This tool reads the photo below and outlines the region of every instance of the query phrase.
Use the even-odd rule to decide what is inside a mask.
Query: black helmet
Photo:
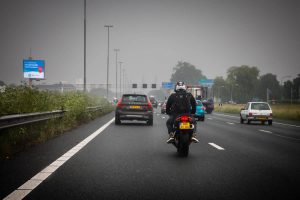
[[[174,90],[175,92],[182,91],[186,91],[187,88],[185,84],[183,83],[185,82],[180,81],[176,83]]]

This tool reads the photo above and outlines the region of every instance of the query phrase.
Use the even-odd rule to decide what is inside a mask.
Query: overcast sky
[[[262,74],[269,73],[277,74],[279,82],[283,76],[292,75],[293,79],[300,71],[300,0],[294,0],[87,0],[87,83],[106,83],[107,51],[107,30],[103,25],[108,24],[115,25],[110,31],[110,83],[115,83],[115,48],[120,49],[118,60],[124,62],[123,66],[126,70],[128,80],[135,82],[159,83],[170,80],[172,69],[179,61],[187,61],[202,70],[203,74],[209,78],[220,76],[226,77],[226,72],[229,67],[244,65],[257,66]],[[23,80],[22,67],[22,60],[28,56],[31,48],[34,59],[44,59],[46,63],[46,81],[52,83],[62,81],[73,83],[83,78],[83,0],[1,0],[0,15],[1,30],[0,35],[0,79],[8,83],[19,83]]]

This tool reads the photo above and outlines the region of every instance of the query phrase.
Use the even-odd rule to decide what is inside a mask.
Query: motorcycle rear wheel
[[[180,134],[179,142],[178,146],[177,151],[179,155],[180,156],[187,157],[189,153],[189,148],[190,138],[189,134],[182,134],[181,136]]]

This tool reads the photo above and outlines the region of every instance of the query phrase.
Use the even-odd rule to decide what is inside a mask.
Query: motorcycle
[[[174,128],[175,132],[173,145],[177,148],[177,153],[181,156],[187,157],[189,153],[189,146],[191,143],[191,138],[193,134],[195,127],[195,123],[191,115],[179,115],[175,120],[174,124]]]

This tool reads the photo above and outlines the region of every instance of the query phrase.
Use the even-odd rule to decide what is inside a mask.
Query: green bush
[[[113,110],[112,106],[106,99],[97,97],[83,92],[68,92],[64,93],[49,91],[40,91],[37,89],[32,89],[26,86],[18,86],[14,87],[6,87],[4,91],[0,92],[0,116],[12,114],[17,114],[39,112],[58,110],[63,109],[67,111],[62,119],[53,119],[41,122],[19,126],[7,129],[1,130],[0,139],[0,158],[7,158],[16,153],[28,147],[37,143],[43,142],[77,126]],[[101,106],[103,111],[91,112],[86,112],[86,107],[92,107],[95,106]]]

